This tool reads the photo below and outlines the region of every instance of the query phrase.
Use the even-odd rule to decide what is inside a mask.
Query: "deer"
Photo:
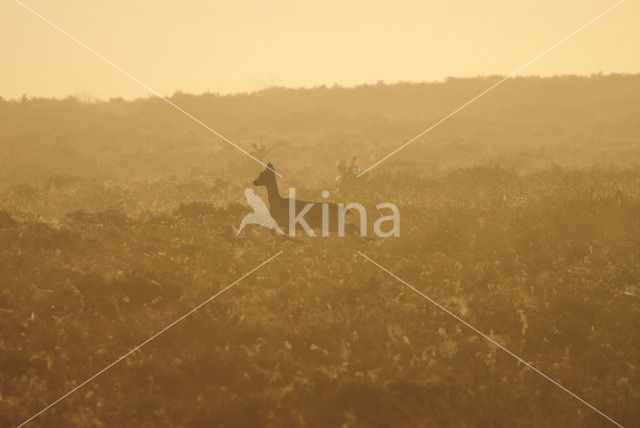
[[[288,230],[293,223],[295,230],[305,230],[302,223],[306,223],[312,231],[306,230],[311,236],[315,236],[314,230],[321,229],[323,236],[328,236],[328,232],[349,233],[350,236],[358,241],[363,241],[361,235],[366,235],[366,225],[361,221],[360,235],[358,235],[358,230],[354,224],[344,222],[345,209],[334,203],[328,202],[310,202],[281,196],[279,192],[276,177],[272,163],[268,163],[267,168],[251,183],[257,187],[262,186],[266,187],[269,206],[269,212],[271,216],[282,230],[286,230],[290,236],[295,236],[295,231]],[[290,212],[294,213],[295,219],[290,219]],[[328,197],[328,192],[324,191],[322,197]],[[295,209],[290,208],[293,202]]]

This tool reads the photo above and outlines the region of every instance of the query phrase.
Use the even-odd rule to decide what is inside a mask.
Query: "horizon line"
[[[505,77],[500,73],[469,76],[447,76],[439,80],[414,81],[410,80],[398,80],[391,82],[380,79],[374,82],[366,82],[349,85],[341,84],[337,82],[312,85],[290,86],[277,84],[253,90],[224,92],[207,90],[198,93],[186,92],[180,89],[175,89],[172,94],[164,94],[165,97],[170,98],[180,95],[192,96],[196,97],[210,95],[222,97],[248,96],[272,90],[311,91],[321,89],[339,89],[350,90],[376,86],[427,85],[448,84],[450,81],[484,79],[495,77]],[[0,101],[17,101],[41,99],[63,101],[70,99],[87,103],[109,102],[119,100],[130,102],[159,98],[153,94],[130,97],[122,95],[103,97],[93,95],[89,89],[78,89],[76,93],[72,93],[62,96],[50,96],[34,95],[24,92],[21,96],[11,97],[0,96]],[[560,78],[574,77],[579,78],[592,78],[618,76],[625,76],[629,77],[640,76],[640,70],[636,72],[598,72],[585,74],[573,73],[566,73],[546,75],[536,74],[523,74],[512,78],[511,80],[538,79],[545,79],[550,80]],[[84,97],[88,99],[80,99]]]

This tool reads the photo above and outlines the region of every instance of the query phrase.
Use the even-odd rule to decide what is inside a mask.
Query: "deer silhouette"
[[[269,214],[275,220],[277,224],[282,230],[287,230],[290,234],[290,205],[292,200],[290,198],[281,196],[279,192],[273,166],[270,162],[267,167],[253,182],[253,186],[266,186],[269,205]],[[296,216],[300,215],[307,205],[313,204],[304,215],[304,219],[311,229],[321,229],[328,232],[340,232],[339,228],[340,222],[339,216],[341,215],[340,208],[338,204],[327,202],[322,202],[318,203],[294,199],[295,203],[295,212],[291,211]],[[358,234],[358,230],[351,222],[344,224],[344,231],[357,240],[361,240]],[[296,223],[296,229],[304,230],[300,223]]]

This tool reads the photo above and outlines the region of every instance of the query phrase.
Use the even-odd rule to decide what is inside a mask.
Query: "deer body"
[[[289,234],[292,234],[290,227],[293,221],[296,230],[303,230],[302,221],[296,223],[295,218],[303,219],[311,230],[321,229],[328,232],[339,232],[340,220],[341,213],[338,205],[330,202],[315,203],[281,196],[279,192],[275,175],[269,162],[269,169],[265,169],[253,183],[256,186],[265,186],[267,190],[270,214],[277,223],[280,228],[288,230]],[[351,224],[346,224],[343,229],[352,234],[356,228]],[[294,213],[295,219],[290,218]],[[294,209],[290,209],[293,203]],[[327,223],[323,225],[323,221]]]

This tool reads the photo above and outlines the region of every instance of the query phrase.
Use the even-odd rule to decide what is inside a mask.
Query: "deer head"
[[[273,172],[274,166],[270,163],[268,163],[267,166],[268,168],[261,172],[259,176],[253,181],[253,185],[256,186],[267,186],[268,183],[275,178],[275,173]]]

